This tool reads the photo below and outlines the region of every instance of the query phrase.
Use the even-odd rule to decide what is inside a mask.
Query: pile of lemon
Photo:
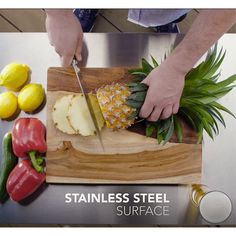
[[[14,116],[18,112],[16,111],[22,110],[26,112],[31,113],[35,111],[40,107],[43,102],[45,98],[45,93],[43,88],[41,84],[29,83],[30,77],[30,69],[27,65],[16,63],[10,63],[3,68],[0,74],[0,86],[5,87],[8,91],[0,93],[0,119],[8,119]],[[18,93],[18,96],[15,94]]]

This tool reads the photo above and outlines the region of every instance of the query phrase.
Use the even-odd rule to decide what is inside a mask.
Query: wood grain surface
[[[69,67],[67,68],[51,68],[48,70],[47,121],[47,139],[48,149],[46,162],[47,166],[46,170],[47,182],[60,183],[177,183],[199,183],[201,179],[201,144],[196,144],[196,134],[187,124],[183,122],[184,130],[184,143],[177,143],[174,134],[170,142],[165,145],[158,145],[155,138],[149,138],[145,137],[145,128],[143,123],[136,124],[128,130],[114,131],[104,128],[101,133],[102,139],[106,150],[102,149],[96,136],[85,137],[78,135],[68,135],[61,132],[54,127],[51,115],[52,109],[57,99],[67,94],[72,94],[80,92],[78,84],[73,69]],[[94,91],[102,85],[117,82],[129,82],[132,78],[128,72],[127,68],[81,68],[81,78],[86,84],[88,91]]]

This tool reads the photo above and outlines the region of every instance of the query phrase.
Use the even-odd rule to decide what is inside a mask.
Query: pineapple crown
[[[185,83],[181,97],[179,110],[177,114],[173,115],[167,119],[154,122],[146,121],[146,136],[151,137],[155,131],[157,139],[157,141],[164,144],[169,141],[175,131],[175,133],[177,138],[180,143],[183,139],[183,128],[181,124],[181,119],[183,119],[196,131],[198,138],[198,143],[202,142],[204,129],[212,139],[219,133],[218,120],[225,128],[226,126],[221,110],[229,114],[235,118],[234,114],[224,106],[217,102],[218,99],[224,96],[232,90],[236,85],[232,83],[236,80],[236,75],[233,75],[226,79],[219,82],[220,72],[217,72],[224,60],[225,54],[222,49],[218,52],[216,43],[215,46],[210,49],[207,54],[206,59],[197,66],[189,71],[185,77]],[[154,68],[159,67],[157,62],[151,55],[152,65],[143,58],[141,63],[142,68],[128,71],[134,76],[133,81],[128,85],[130,89],[131,93],[126,102],[131,107],[136,108],[136,110],[130,117],[131,120],[138,116],[141,107],[145,99],[148,86],[142,83],[141,83]]]

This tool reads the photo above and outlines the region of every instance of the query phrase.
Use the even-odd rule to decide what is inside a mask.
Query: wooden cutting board
[[[202,148],[201,144],[196,144],[196,135],[193,130],[189,128],[187,124],[183,123],[184,127],[184,143],[177,143],[174,135],[170,142],[165,145],[158,145],[155,137],[151,138],[145,137],[145,127],[143,123],[137,124],[128,130],[112,131],[106,128],[102,130],[101,134],[106,151],[103,151],[96,136],[85,137],[78,135],[68,135],[61,132],[54,126],[51,115],[52,109],[57,99],[67,94],[79,93],[79,87],[73,69],[69,68],[49,68],[48,73],[47,98],[47,139],[48,149],[46,161],[46,180],[50,183],[157,183],[170,183],[181,184],[200,183],[201,177]],[[128,68],[81,68],[81,77],[86,83],[88,89],[92,91],[104,84],[109,84],[115,82],[127,82],[133,78],[128,73]]]

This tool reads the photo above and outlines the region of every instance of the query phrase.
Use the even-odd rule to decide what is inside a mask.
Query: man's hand
[[[72,10],[46,10],[47,15],[46,22],[46,27],[48,34],[49,40],[52,46],[54,46],[55,50],[59,55],[61,59],[62,66],[69,66],[71,63],[74,56],[75,56],[79,62],[82,58],[81,55],[83,39],[83,32],[79,21],[75,15],[74,15]]]
[[[144,118],[148,118],[149,121],[156,121],[159,119],[165,119],[172,115],[177,113],[179,108],[179,102],[182,92],[184,85],[185,74],[178,70],[174,62],[167,60],[162,63],[159,67],[153,70],[143,82],[149,86],[149,87],[145,101],[141,109],[140,113],[140,117]]]
[[[161,64],[158,68],[153,70],[144,81],[149,87],[146,98],[139,115],[144,118],[148,118],[148,120],[153,121],[160,119],[167,119],[172,113],[177,113],[179,106],[179,102],[182,92],[184,84],[184,79],[186,74],[209,48],[236,22],[236,9],[210,10],[201,10],[198,16],[192,25],[190,29],[184,38],[169,56],[166,61]]]

